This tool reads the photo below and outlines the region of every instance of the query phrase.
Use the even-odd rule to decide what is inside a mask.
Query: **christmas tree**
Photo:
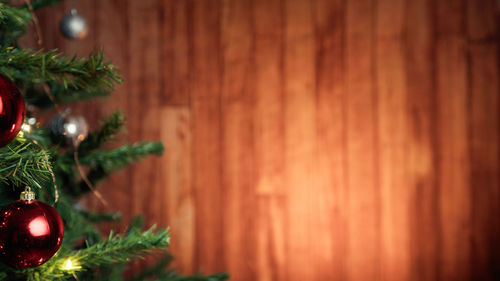
[[[167,268],[171,257],[166,251],[170,242],[168,228],[153,227],[143,230],[140,217],[133,221],[125,233],[110,233],[103,235],[98,228],[100,223],[119,219],[119,215],[114,213],[94,213],[84,209],[76,202],[84,195],[90,193],[105,202],[94,186],[112,173],[146,156],[163,154],[163,145],[158,142],[143,142],[125,145],[112,149],[105,149],[104,145],[115,138],[125,125],[125,119],[119,111],[104,119],[99,128],[89,131],[84,118],[64,110],[65,104],[101,97],[108,96],[122,79],[112,64],[107,62],[100,51],[96,51],[84,58],[69,57],[52,50],[21,49],[18,40],[35,20],[33,11],[55,4],[59,0],[33,0],[14,5],[8,1],[0,0],[0,204],[3,208],[0,214],[0,280],[123,280],[128,263],[147,254],[162,255],[158,263],[133,276],[126,276],[126,280],[226,280],[227,274],[182,276]],[[39,111],[51,109],[57,112],[51,122],[38,122],[33,107]]]

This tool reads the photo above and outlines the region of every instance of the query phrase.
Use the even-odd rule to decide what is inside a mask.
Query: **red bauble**
[[[21,128],[23,122],[25,111],[25,104],[22,95],[13,82],[9,78],[2,74],[0,74],[0,147],[10,143],[16,136]]]
[[[18,200],[4,207],[0,212],[0,259],[6,264],[19,269],[38,266],[44,263],[48,260],[56,253],[60,246],[63,238],[64,231],[62,219],[55,209],[46,203],[36,200]]]

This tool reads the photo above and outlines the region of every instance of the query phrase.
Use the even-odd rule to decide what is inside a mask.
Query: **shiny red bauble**
[[[7,76],[0,74],[0,147],[1,147],[11,142],[17,135],[21,128],[24,119],[25,109],[24,101],[21,93],[15,85]]]
[[[44,263],[48,260],[56,253],[60,246],[63,238],[64,231],[62,219],[55,209],[46,203],[36,200],[18,200],[4,207],[0,212],[0,258],[2,262],[15,268],[22,268],[35,267]]]

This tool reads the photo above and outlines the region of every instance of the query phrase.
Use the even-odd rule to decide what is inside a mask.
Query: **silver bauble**
[[[50,127],[51,133],[55,136],[59,138],[64,138],[66,144],[77,146],[87,137],[89,130],[88,125],[84,117],[79,115],[73,114],[67,114],[63,115],[57,114],[50,122]]]
[[[87,36],[88,31],[88,27],[85,19],[77,13],[76,9],[71,9],[70,13],[63,17],[60,23],[60,30],[64,37],[72,39],[82,39]]]

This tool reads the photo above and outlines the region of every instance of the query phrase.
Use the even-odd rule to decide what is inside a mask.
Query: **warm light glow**
[[[68,258],[65,263],[63,269],[66,270],[76,270],[81,268],[82,267],[72,262],[72,260]]]
[[[25,123],[23,123],[21,127],[21,130],[25,132],[30,133],[31,129],[31,126],[29,124]]]
[[[28,226],[30,232],[33,236],[37,237],[46,235],[50,234],[50,229],[48,224],[44,217],[39,216],[31,221]]]

